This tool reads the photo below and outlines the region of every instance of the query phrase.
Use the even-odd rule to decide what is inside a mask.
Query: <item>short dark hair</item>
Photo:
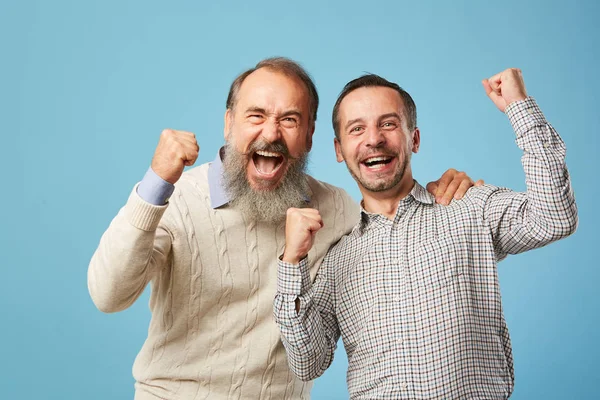
[[[227,99],[226,104],[227,109],[233,110],[236,104],[239,91],[245,79],[251,74],[257,70],[263,68],[299,79],[303,83],[307,90],[309,97],[309,117],[311,122],[315,122],[317,118],[317,113],[319,102],[319,96],[315,85],[312,79],[306,70],[298,63],[290,59],[283,57],[273,57],[262,60],[253,68],[247,70],[242,73],[232,82]]]
[[[340,140],[339,113],[340,104],[348,94],[357,89],[364,87],[388,87],[398,92],[402,99],[405,107],[405,111],[408,129],[413,132],[417,125],[417,117],[416,106],[410,94],[404,90],[397,84],[389,81],[375,74],[366,74],[351,81],[346,84],[338,97],[333,109],[332,122],[336,138]]]

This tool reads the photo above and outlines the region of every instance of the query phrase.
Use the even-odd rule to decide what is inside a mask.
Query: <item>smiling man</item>
[[[136,399],[305,399],[310,397],[311,384],[300,381],[290,372],[277,327],[272,319],[272,300],[276,290],[277,255],[283,251],[285,212],[290,207],[308,207],[318,209],[329,227],[318,234],[319,244],[311,253],[310,269],[315,272],[329,247],[350,230],[359,218],[359,208],[343,190],[316,180],[305,173],[306,159],[311,148],[318,104],[317,90],[306,72],[292,60],[278,58],[265,60],[235,79],[228,95],[224,132],[226,143],[214,160],[184,172],[184,167],[195,163],[199,149],[195,135],[184,131],[166,130],[162,133],[149,170],[104,234],[89,266],[88,283],[90,294],[97,307],[104,312],[118,312],[132,305],[150,281],[152,285],[150,304],[152,315],[147,338],[135,361],[133,372],[136,382]],[[446,196],[461,196],[472,183],[467,176],[451,172],[437,189]]]
[[[577,210],[565,162],[565,144],[544,117],[534,100],[527,95],[520,69],[510,69],[482,82],[487,93],[497,107],[507,115],[517,136],[517,143],[522,150],[527,192],[519,193],[489,185],[470,189],[465,197],[445,207],[435,204],[433,197],[413,179],[410,159],[420,148],[420,132],[416,124],[416,107],[410,95],[395,84],[375,75],[364,76],[348,83],[338,98],[333,114],[337,160],[344,161],[363,195],[361,219],[354,229],[328,252],[313,284],[309,272],[313,243],[320,246],[318,233],[329,224],[316,209],[290,209],[287,216],[285,249],[278,267],[278,292],[273,306],[292,370],[303,380],[311,380],[321,375],[330,365],[340,334],[348,357],[347,382],[351,399],[506,399],[512,394],[514,382],[512,351],[507,326],[503,315],[496,264],[506,256],[541,247],[573,233],[577,225]]]

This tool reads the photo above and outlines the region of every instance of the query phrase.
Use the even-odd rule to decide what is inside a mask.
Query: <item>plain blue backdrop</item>
[[[422,141],[420,153],[413,158],[415,178],[424,183],[437,178],[449,167],[467,171],[473,178],[519,190],[525,189],[520,157],[508,121],[486,97],[479,81],[509,67],[522,68],[528,90],[567,143],[567,158],[579,208],[580,224],[576,234],[549,247],[509,258],[498,265],[505,313],[513,342],[516,373],[515,399],[598,399],[599,319],[598,216],[594,203],[598,198],[598,138],[600,134],[599,100],[600,2],[592,1],[438,1],[299,1],[191,2],[126,1],[0,1],[0,222],[0,315],[0,399],[131,399],[133,395],[132,363],[145,338],[149,320],[148,292],[125,312],[106,315],[95,309],[87,293],[87,265],[103,231],[148,167],[161,130],[168,127],[196,132],[201,148],[198,164],[212,160],[223,139],[223,116],[228,87],[236,75],[265,57],[281,54],[300,61],[315,78],[322,100],[309,170],[315,177],[346,188],[358,201],[359,193],[343,164],[335,163],[330,115],[335,98],[345,83],[366,71],[381,74],[411,92],[418,106]],[[331,368],[314,384],[313,399],[344,399],[346,359],[341,347]]]

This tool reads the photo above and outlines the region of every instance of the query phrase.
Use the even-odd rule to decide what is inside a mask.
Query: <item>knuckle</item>
[[[163,138],[165,139],[169,137],[173,134],[173,131],[170,129],[164,129],[161,133],[161,138]]]

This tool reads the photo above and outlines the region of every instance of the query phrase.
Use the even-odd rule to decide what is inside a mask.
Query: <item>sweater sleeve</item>
[[[115,312],[123,310],[131,306],[140,295],[155,273],[167,264],[168,255],[171,250],[172,238],[170,233],[161,219],[169,204],[158,206],[145,202],[138,194],[136,185],[126,204],[119,212],[101,238],[99,245],[92,257],[88,270],[88,288],[92,299],[97,308],[104,312]]]

